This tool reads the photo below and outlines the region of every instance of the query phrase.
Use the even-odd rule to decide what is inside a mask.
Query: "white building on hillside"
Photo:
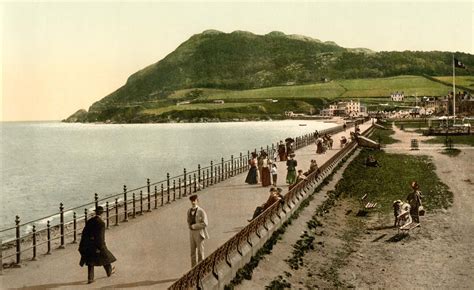
[[[400,102],[404,101],[404,92],[397,92],[399,91],[396,92],[391,94],[391,100],[396,102]]]

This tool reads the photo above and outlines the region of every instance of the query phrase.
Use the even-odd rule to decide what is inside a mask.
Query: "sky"
[[[325,41],[333,41],[344,47],[363,47],[378,51],[399,51],[408,50],[431,51],[444,51],[474,53],[473,22],[474,2],[432,1],[312,1],[204,2],[200,1],[182,2],[160,2],[156,1],[138,2],[96,1],[63,2],[27,1],[4,2],[0,1],[0,41],[1,67],[0,82],[1,88],[0,121],[62,120],[82,108],[87,110],[92,104],[124,85],[128,77],[135,72],[162,59],[193,35],[208,29],[214,29],[229,33],[236,30],[250,31],[256,34],[264,34],[274,31],[308,36]]]

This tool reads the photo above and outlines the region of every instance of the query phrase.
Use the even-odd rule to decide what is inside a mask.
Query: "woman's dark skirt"
[[[256,184],[258,183],[257,176],[257,168],[255,167],[251,167],[249,170],[248,174],[245,180],[246,183],[251,184]]]
[[[270,186],[271,184],[271,182],[270,171],[268,167],[263,167],[262,170],[262,174],[261,178],[262,184],[263,187]]]

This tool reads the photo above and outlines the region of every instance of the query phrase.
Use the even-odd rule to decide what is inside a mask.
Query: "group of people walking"
[[[87,265],[88,279],[88,283],[94,283],[94,266],[103,266],[108,277],[115,273],[115,269],[112,265],[117,259],[107,248],[105,240],[105,223],[101,217],[104,211],[103,206],[97,206],[95,210],[95,216],[87,220],[81,236],[81,240],[79,245],[80,259],[80,266]],[[253,215],[252,220],[276,202],[283,200],[282,189],[277,187],[277,167],[276,162],[270,159],[267,152],[262,150],[258,156],[256,152],[252,152],[252,157],[249,161],[250,168],[247,175],[245,182],[249,184],[256,184],[260,181],[263,187],[272,185],[268,199],[265,203],[257,207]],[[192,267],[204,259],[204,240],[210,238],[207,230],[208,224],[208,220],[206,212],[198,204],[198,195],[190,195],[191,208],[187,212],[187,222],[190,233],[191,263]],[[284,144],[281,140],[278,149],[278,156],[280,161],[286,161],[287,170],[286,181],[290,188],[306,178],[311,173],[318,170],[317,161],[311,160],[309,171],[297,170],[298,163],[295,159],[295,155],[293,145],[294,140],[291,138],[287,138]],[[326,134],[318,139],[324,140],[320,142],[316,142],[319,151],[320,143],[330,148],[332,147],[332,138]]]
[[[276,185],[277,179],[277,166],[272,160],[268,158],[268,154],[264,151],[261,151],[257,157],[257,153],[253,152],[252,151],[251,158],[249,161],[250,168],[246,178],[245,182],[249,184],[258,184],[260,180],[260,184],[264,187],[272,185]]]
[[[332,149],[333,145],[333,141],[332,137],[328,134],[325,134],[321,136],[318,134],[319,135],[315,136],[315,143],[317,147],[316,152],[318,154],[322,154],[326,152],[328,150]]]

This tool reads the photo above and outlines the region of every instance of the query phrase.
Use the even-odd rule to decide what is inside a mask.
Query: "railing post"
[[[170,175],[171,174],[167,173],[167,203],[170,203]]]
[[[98,199],[98,194],[96,193],[94,194],[95,208],[99,207],[98,206],[98,201],[99,197]]]
[[[32,237],[33,241],[32,240],[33,246],[33,254],[32,261],[38,260],[36,259],[37,253],[37,249],[36,244],[37,240],[36,235],[36,225],[33,225],[32,233]]]
[[[206,171],[206,187],[209,187],[209,168],[207,168]]]
[[[176,199],[176,183],[175,181],[177,180],[173,179],[173,201],[177,200]]]
[[[118,198],[116,198],[115,201],[115,226],[118,226],[119,224],[119,217],[118,202]]]
[[[157,209],[157,200],[158,196],[157,198],[158,192],[157,187],[155,184],[154,191],[154,195],[155,203],[154,208]]]
[[[141,189],[140,191],[140,215],[144,214],[143,213],[143,193]]]
[[[147,178],[147,211],[150,212],[151,210],[151,193],[150,180],[151,179]]]
[[[128,216],[127,199],[127,189],[126,185],[123,186],[124,194],[124,220],[123,220],[124,222],[128,222]]]
[[[51,254],[51,235],[50,222],[48,219],[47,224],[47,253],[45,254]]]
[[[231,155],[231,166],[230,170],[231,172],[230,176],[234,176],[234,155]]]
[[[201,181],[201,167],[199,163],[198,165],[198,180],[197,178],[199,185]]]
[[[224,180],[224,159],[222,156],[221,161],[221,179],[220,179],[221,181]]]
[[[183,196],[186,196],[187,192],[187,173],[186,168],[184,168],[183,173],[183,182],[184,192]]]
[[[16,264],[20,264],[21,260],[21,247],[20,228],[20,217],[18,216],[17,215],[15,219],[16,235]]]
[[[189,194],[192,194],[193,190],[192,192],[192,187],[193,183],[192,180],[191,175],[190,173],[188,177],[189,183]]]
[[[135,218],[136,216],[136,205],[135,192],[133,192],[132,195],[133,200],[132,203],[133,208],[132,211],[132,217]]]
[[[76,212],[73,212],[73,242],[71,243],[75,244],[77,241],[77,221]]]
[[[217,169],[217,165],[215,168],[214,166],[214,183],[212,184],[216,184],[218,182],[217,175],[218,177],[217,171],[218,173]]]
[[[210,167],[211,181],[211,185],[215,184],[214,183],[213,178],[213,170],[214,172],[213,167],[214,169],[213,165],[213,161],[210,162]]]
[[[149,187],[148,186],[147,199],[147,211],[150,212],[151,212],[151,195]]]
[[[88,219],[88,211],[86,207],[84,210],[84,223],[86,223]]]
[[[151,179],[147,178],[147,193],[150,194],[151,193],[150,186],[150,180]]]
[[[63,203],[60,203],[60,208],[59,206],[60,214],[60,244],[59,249],[64,249],[65,246],[63,245],[65,244],[64,239],[64,210]]]
[[[110,217],[109,210],[109,203],[107,200],[106,205],[106,227],[108,230],[109,226],[109,215]]]
[[[163,206],[164,202],[164,186],[162,182],[161,184],[161,206]]]
[[[239,158],[240,160],[239,173],[242,173],[243,171],[243,157],[242,152],[240,152],[240,156]]]
[[[196,193],[197,189],[196,177],[196,173],[194,173],[194,193]]]
[[[178,197],[180,200],[182,196],[181,187],[181,177],[179,177],[178,180]]]

